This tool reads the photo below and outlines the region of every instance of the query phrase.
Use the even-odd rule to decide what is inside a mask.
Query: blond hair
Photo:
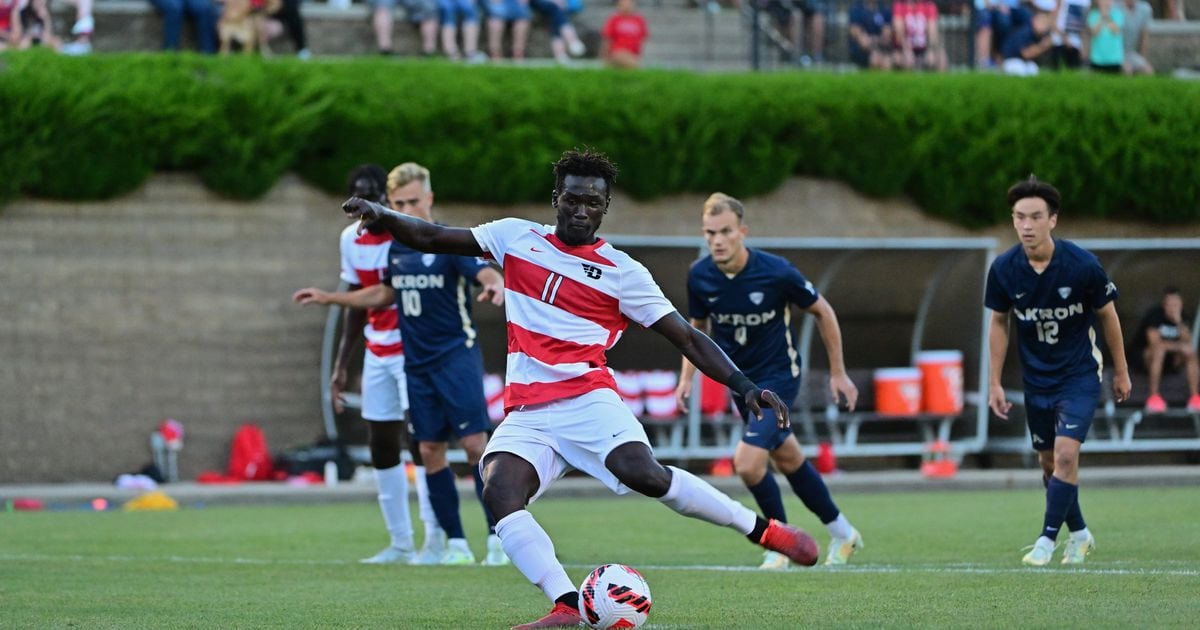
[[[739,200],[726,194],[720,192],[716,192],[709,196],[705,202],[703,207],[702,216],[711,216],[721,214],[722,212],[729,211],[735,214],[740,222],[744,220],[744,206]]]
[[[419,181],[423,182],[423,191],[427,193],[431,191],[431,180],[430,173],[428,169],[414,162],[407,162],[397,166],[391,170],[387,177],[387,189],[389,193],[409,184],[414,181]]]

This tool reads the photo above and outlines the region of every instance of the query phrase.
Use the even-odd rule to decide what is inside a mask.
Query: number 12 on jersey
[[[1035,323],[1036,328],[1039,341],[1052,345],[1056,344],[1058,341],[1059,326],[1057,321],[1040,321]]]

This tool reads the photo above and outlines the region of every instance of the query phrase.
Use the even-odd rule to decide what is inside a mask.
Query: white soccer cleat
[[[1094,537],[1089,533],[1085,539],[1081,540],[1077,540],[1073,537],[1068,541],[1065,547],[1061,563],[1069,565],[1074,564],[1083,564],[1086,556],[1092,552],[1096,547],[1096,543]]]
[[[476,560],[465,539],[461,538],[455,538],[448,541],[445,552],[442,556],[440,565],[471,565],[475,564]]]
[[[841,538],[835,537],[831,539],[824,564],[827,566],[836,566],[845,565],[851,556],[856,552],[864,547],[863,541],[861,535],[858,530],[852,528],[851,536],[848,538]]]
[[[1038,542],[1028,548],[1029,550],[1022,559],[1023,564],[1030,566],[1041,567],[1048,565],[1051,561],[1055,545],[1043,543],[1044,538],[1039,538]]]
[[[504,551],[501,541],[497,535],[493,534],[488,536],[487,547],[487,554],[482,564],[486,566],[505,566],[511,564],[511,561]]]
[[[390,546],[371,557],[359,561],[364,564],[411,564],[415,556],[413,549],[403,549],[392,546]]]
[[[761,570],[772,571],[778,571],[787,570],[790,564],[789,557],[777,552],[768,550],[763,553],[763,562],[757,567]]]
[[[421,549],[415,556],[411,564],[418,565],[436,565],[441,564],[446,550],[446,536],[444,530],[438,528],[427,535],[425,542]]]

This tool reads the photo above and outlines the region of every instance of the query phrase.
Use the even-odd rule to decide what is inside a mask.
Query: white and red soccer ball
[[[651,605],[650,591],[647,583],[641,574],[632,568],[619,564],[606,564],[595,569],[586,577],[579,589],[579,608],[584,622],[591,628],[610,629],[638,628],[646,622]]]

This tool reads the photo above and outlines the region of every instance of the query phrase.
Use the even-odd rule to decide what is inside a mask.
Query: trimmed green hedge
[[[857,74],[694,75],[685,73],[483,68],[376,60],[313,62],[163,55],[111,55],[71,58],[33,52],[0,57],[0,198],[24,194],[67,199],[102,199],[134,189],[154,170],[195,170],[211,188],[230,197],[251,199],[265,192],[289,169],[325,190],[341,192],[346,171],[368,160],[389,165],[414,158],[432,168],[438,198],[492,202],[549,199],[550,163],[566,148],[585,144],[608,152],[623,169],[617,186],[638,198],[687,191],[750,195],[770,191],[793,173],[838,179],[871,196],[909,195],[930,213],[970,226],[1005,221],[1004,189],[1031,172],[1061,187],[1069,213],[1182,223],[1200,221],[1200,82],[1055,74],[1024,80],[991,75],[928,76]]]

